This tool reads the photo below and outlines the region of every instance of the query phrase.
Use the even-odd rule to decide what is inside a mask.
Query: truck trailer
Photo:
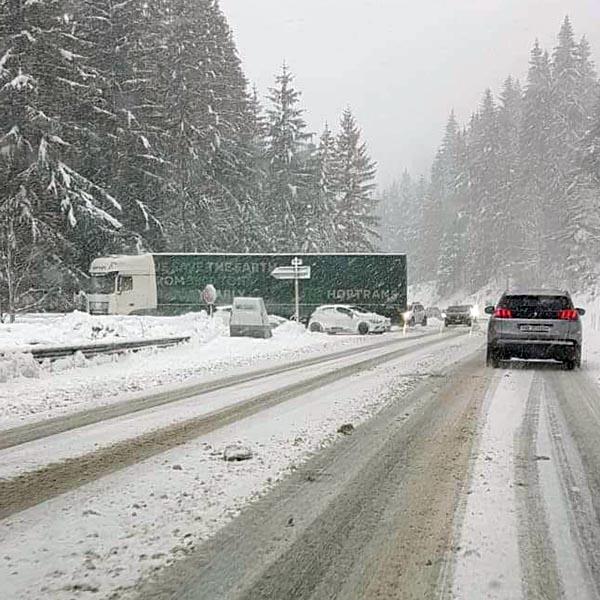
[[[299,258],[304,266],[311,266],[311,278],[300,281],[300,312],[302,320],[308,318],[316,307],[323,304],[350,304],[359,305],[397,321],[406,308],[407,294],[407,279],[406,256],[402,254],[375,253],[299,254],[211,254],[207,253],[185,254],[159,254],[121,255],[96,258],[90,266],[91,284],[88,293],[89,311],[93,314],[143,314],[172,315],[207,309],[201,297],[202,290],[211,283],[217,290],[217,305],[231,305],[235,296],[263,297],[269,313],[289,318],[294,314],[294,281],[275,279],[271,274],[276,267],[290,266],[292,259]]]

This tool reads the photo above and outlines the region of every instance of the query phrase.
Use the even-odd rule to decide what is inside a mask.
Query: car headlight
[[[470,311],[471,315],[473,318],[477,318],[479,315],[479,310],[478,306],[473,306]]]
[[[407,311],[403,313],[403,319],[406,321],[410,319],[411,315],[410,311]]]
[[[445,314],[447,313],[443,312],[441,313],[441,317],[445,319],[447,315]]]

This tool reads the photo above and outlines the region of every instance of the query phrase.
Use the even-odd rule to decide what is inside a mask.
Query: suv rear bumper
[[[490,344],[490,348],[500,356],[506,358],[541,359],[553,359],[563,361],[572,360],[576,358],[580,350],[579,345],[576,341],[570,340],[534,340],[504,339],[500,338]]]
[[[446,317],[444,322],[448,325],[471,325],[473,319],[471,317],[463,316],[461,317]]]

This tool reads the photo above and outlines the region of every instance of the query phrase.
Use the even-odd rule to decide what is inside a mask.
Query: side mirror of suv
[[[586,314],[586,310],[583,308],[576,308],[577,313],[581,316],[584,316]]]
[[[494,306],[487,306],[484,311],[485,313],[489,315],[493,315],[495,308]]]

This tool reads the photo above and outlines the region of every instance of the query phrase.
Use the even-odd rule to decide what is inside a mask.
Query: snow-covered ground
[[[345,423],[359,424],[391,401],[396,401],[414,387],[420,377],[435,373],[476,350],[482,343],[482,335],[447,340],[434,348],[422,349],[362,374],[339,381],[285,402],[152,458],[25,511],[0,523],[0,579],[3,583],[3,593],[13,600],[48,597],[58,600],[77,598],[126,598],[138,579],[186,554],[195,546],[212,535],[239,512],[246,503],[269,490],[275,482],[316,451],[338,439],[338,427]],[[226,463],[221,453],[228,444],[237,441],[250,446],[254,453],[254,459],[241,463]],[[81,442],[75,437],[71,443],[76,446]]]
[[[146,337],[163,337],[167,335],[192,335],[191,342],[168,349],[153,349],[117,356],[101,356],[88,360],[80,355],[41,366],[27,354],[16,354],[0,362],[0,430],[37,420],[130,398],[142,392],[155,391],[164,386],[198,382],[210,377],[221,377],[252,368],[264,367],[350,347],[381,342],[387,336],[332,336],[308,332],[302,327],[290,322],[275,329],[273,339],[228,338],[221,324],[201,313],[179,317],[106,317],[112,329],[123,337],[132,335],[135,330],[133,323],[144,323]],[[43,334],[38,339],[48,340],[49,332],[57,332],[63,327],[71,326],[70,334],[64,333],[63,339],[88,341],[97,319],[78,313],[70,316],[42,318],[35,317],[14,326],[21,329],[17,337],[22,341],[33,341],[36,319]],[[424,333],[423,328],[408,331],[409,336]]]
[[[0,326],[0,352],[26,348],[30,346],[66,346],[118,341],[190,336],[205,340],[224,331],[219,320],[211,320],[205,312],[193,313],[174,317],[134,316],[113,315],[109,316],[92,315],[76,311],[64,314],[32,314],[18,315],[15,324],[4,324]]]

